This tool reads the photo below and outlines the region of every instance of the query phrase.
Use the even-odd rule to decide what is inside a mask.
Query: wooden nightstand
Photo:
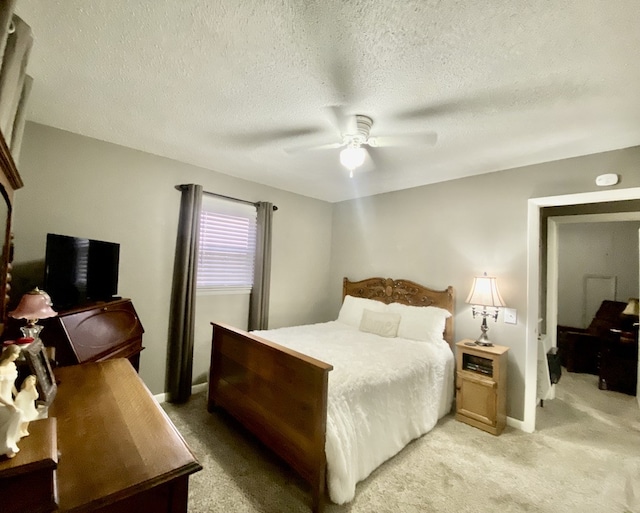
[[[473,340],[462,340],[456,344],[456,419],[498,436],[506,426],[506,391],[507,369],[507,355],[508,347],[495,345],[491,346],[466,345]]]

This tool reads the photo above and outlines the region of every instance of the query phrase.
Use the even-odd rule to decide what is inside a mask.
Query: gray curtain
[[[194,340],[194,325],[196,290],[196,279],[199,239],[200,217],[202,198],[202,186],[193,184],[176,186],[177,189],[182,191],[174,268],[169,329],[166,382],[167,398],[169,402],[184,402],[191,396]]]
[[[271,261],[272,216],[275,209],[272,203],[266,202],[260,202],[256,204],[257,210],[257,223],[256,250],[254,272],[254,281],[250,300],[249,317],[249,321],[248,326],[249,330],[259,330],[268,328]]]

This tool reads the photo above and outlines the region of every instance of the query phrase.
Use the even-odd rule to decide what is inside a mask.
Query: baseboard
[[[191,392],[193,394],[200,392],[207,389],[207,383],[200,383],[198,384],[192,385]],[[162,394],[158,394],[154,395],[154,397],[158,403],[163,403],[167,401],[167,398],[168,394],[166,393],[160,393]]]
[[[204,382],[206,383],[200,383],[192,386],[191,394],[192,393],[193,394],[206,390],[208,386],[208,383]]]
[[[528,433],[532,433],[534,430],[528,427],[528,425],[523,421],[514,418],[508,417],[507,417],[506,421],[507,425]]]
[[[506,421],[508,426],[527,432],[532,432],[532,430],[528,429],[524,422],[520,420],[511,417],[507,417]],[[194,394],[206,390],[208,383],[201,383],[199,384],[192,385],[191,393]],[[165,393],[154,395],[154,398],[160,403],[166,402],[167,398],[167,394]]]

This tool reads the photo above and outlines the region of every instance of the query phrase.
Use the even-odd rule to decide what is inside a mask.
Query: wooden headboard
[[[443,338],[453,347],[454,291],[452,285],[443,290],[434,290],[411,281],[402,279],[396,280],[385,278],[376,277],[354,282],[345,277],[343,281],[343,298],[348,295],[381,301],[387,304],[395,302],[413,306],[432,306],[447,309],[452,315],[446,321]]]

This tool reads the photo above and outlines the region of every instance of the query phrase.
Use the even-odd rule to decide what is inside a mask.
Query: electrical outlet
[[[504,322],[510,324],[517,324],[517,310],[512,308],[504,308]]]

